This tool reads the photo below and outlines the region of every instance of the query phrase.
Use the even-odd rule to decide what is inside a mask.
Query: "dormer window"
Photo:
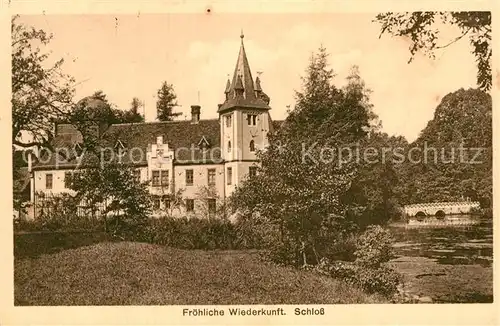
[[[207,139],[206,139],[204,135],[199,142],[198,145],[198,147],[204,151],[208,150],[210,146],[210,144]]]
[[[118,140],[115,145],[114,148],[115,152],[119,155],[122,156],[126,153],[126,149],[123,143],[119,140]]]

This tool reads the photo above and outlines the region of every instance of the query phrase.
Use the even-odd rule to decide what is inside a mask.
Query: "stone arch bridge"
[[[465,201],[459,202],[443,202],[427,203],[413,204],[404,206],[404,211],[407,217],[421,217],[430,216],[443,217],[447,215],[462,214],[466,214],[471,213],[471,211],[480,207],[479,202]]]

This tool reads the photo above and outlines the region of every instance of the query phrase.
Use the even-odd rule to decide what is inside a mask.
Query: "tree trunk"
[[[316,261],[316,264],[319,264],[320,260],[319,256],[315,247],[315,242],[313,241],[312,249],[314,253]]]
[[[302,248],[301,248],[303,259],[303,266],[307,266],[308,264],[307,265],[306,250],[306,246],[305,241],[301,241]]]

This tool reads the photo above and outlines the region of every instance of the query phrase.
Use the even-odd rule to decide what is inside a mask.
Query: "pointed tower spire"
[[[243,30],[241,30],[240,38],[241,42],[238,57],[229,88],[229,90],[226,84],[226,100],[218,111],[220,112],[236,106],[242,106],[259,108],[264,109],[270,109],[269,107],[256,93],[254,82],[244,46],[244,37]],[[235,100],[239,103],[231,103]],[[236,95],[244,95],[240,96],[236,97]]]

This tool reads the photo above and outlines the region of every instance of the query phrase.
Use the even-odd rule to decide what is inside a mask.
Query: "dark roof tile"
[[[218,118],[211,120],[201,120],[197,123],[193,123],[189,120],[179,121],[120,124],[111,125],[102,136],[100,145],[110,153],[115,147],[117,141],[121,141],[127,151],[122,158],[122,163],[134,163],[138,165],[148,164],[146,155],[149,145],[156,144],[157,136],[163,136],[163,142],[168,144],[176,153],[175,161],[179,163],[206,163],[210,162],[209,158],[215,161],[220,160],[220,130]],[[55,137],[55,147],[65,150],[72,150],[77,142],[81,140],[81,134],[76,129],[65,126],[65,133],[59,134]],[[56,155],[49,156],[44,150],[45,154],[33,169],[49,169],[56,168]],[[203,137],[209,142],[213,154],[206,156],[198,144]],[[57,168],[73,168],[77,163],[76,159],[66,162],[60,158]],[[82,166],[92,165],[96,161],[87,154],[83,157]]]

